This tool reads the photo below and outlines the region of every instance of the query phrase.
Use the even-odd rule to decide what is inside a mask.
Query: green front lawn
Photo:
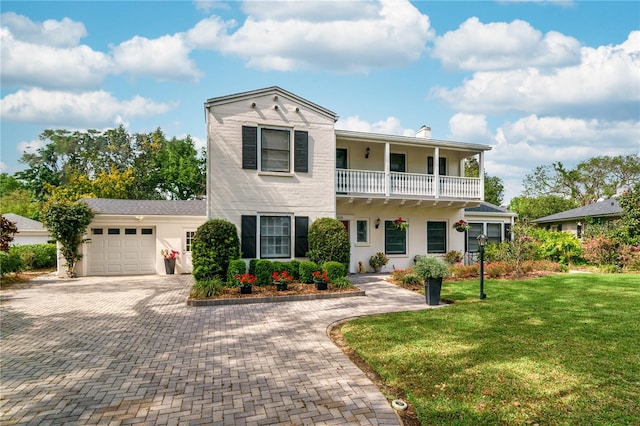
[[[455,300],[455,304],[442,308],[361,318],[343,325],[342,331],[350,346],[376,370],[389,384],[404,391],[423,425],[449,424],[482,425],[504,424],[577,425],[627,425],[640,423],[640,275],[563,274],[522,281],[485,281],[486,301],[478,300],[478,280],[447,283],[443,286],[442,297]]]

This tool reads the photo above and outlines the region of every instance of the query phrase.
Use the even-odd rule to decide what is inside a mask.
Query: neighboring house
[[[414,137],[336,130],[336,113],[278,87],[262,89],[209,99],[205,104],[208,140],[207,217],[227,219],[235,224],[240,232],[243,258],[287,259],[304,257],[308,249],[307,233],[311,223],[319,217],[332,217],[344,222],[352,245],[350,271],[357,272],[359,261],[369,270],[368,258],[377,252],[383,252],[391,259],[385,270],[410,267],[416,254],[444,255],[449,250],[465,251],[466,234],[453,230],[453,223],[465,217],[465,208],[481,206],[484,194],[484,153],[492,148],[488,145],[431,139],[430,128],[423,126]],[[479,164],[479,178],[464,176],[464,160],[475,156]],[[490,212],[478,212],[478,223],[487,223],[487,231],[492,231]],[[409,226],[406,230],[395,228],[394,222],[398,217],[406,220]],[[500,224],[500,234],[504,236],[504,225]]]
[[[600,223],[621,218],[623,210],[616,199],[611,198],[588,205],[532,220],[532,222],[537,224],[547,229],[572,233],[581,239],[589,222],[595,222]]]
[[[14,236],[14,240],[12,241],[11,245],[41,244],[49,242],[51,239],[46,228],[45,229],[41,222],[34,220],[12,213],[6,213],[2,215],[11,222],[15,223],[18,231]]]
[[[82,245],[83,259],[75,266],[77,276],[100,275],[119,275],[164,274],[164,260],[159,251],[166,248],[181,251],[176,264],[176,273],[192,273],[191,252],[191,241],[196,230],[206,219],[206,205],[204,200],[185,201],[100,199],[85,198],[81,201],[86,202],[96,214],[92,222],[88,227],[86,237],[91,241]],[[64,263],[59,261],[58,273],[64,275]]]

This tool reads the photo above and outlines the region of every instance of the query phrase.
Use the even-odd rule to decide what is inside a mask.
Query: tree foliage
[[[82,255],[79,251],[80,246],[84,241],[83,236],[87,227],[91,222],[95,214],[86,203],[82,202],[56,201],[51,201],[46,203],[42,212],[42,221],[44,225],[48,230],[51,236],[55,238],[61,246],[60,250],[66,261],[66,273],[68,277],[75,277],[75,267],[78,261],[82,260]]]
[[[45,130],[39,138],[47,144],[35,152],[23,154],[21,161],[27,165],[27,169],[17,173],[15,177],[27,187],[38,201],[45,201],[55,194],[55,198],[67,197],[71,200],[85,196],[94,197],[140,199],[192,199],[204,194],[205,178],[204,156],[199,156],[190,137],[168,141],[160,129],[147,134],[129,134],[122,125],[115,129],[78,131],[58,130]]]
[[[498,176],[489,176],[485,170],[484,177],[484,200],[498,206],[503,202],[504,196],[504,183]],[[464,175],[468,177],[479,177],[479,165],[477,160],[474,156],[464,161],[466,162],[464,166],[465,170]]]
[[[626,244],[636,245],[640,245],[640,183],[634,183],[636,184],[623,193],[619,198],[619,204],[623,210],[622,218],[620,219],[622,236]]]
[[[544,196],[533,197],[519,196],[512,199],[509,205],[509,210],[516,212],[521,220],[532,220],[575,208],[579,206],[572,200],[555,195],[542,195]]]
[[[581,206],[592,204],[602,197],[607,198],[616,194],[618,188],[640,181],[640,155],[621,155],[616,157],[606,156],[594,157],[579,163],[572,169],[567,167],[561,162],[556,162],[549,165],[538,166],[532,173],[526,176],[523,183],[525,188],[524,195],[533,198],[549,195],[554,195],[571,200]]]
[[[18,230],[15,223],[10,221],[3,216],[1,216],[0,229],[0,251],[5,252],[9,252],[9,245],[14,239],[14,237]]]

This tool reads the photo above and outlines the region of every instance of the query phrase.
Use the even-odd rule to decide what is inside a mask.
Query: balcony
[[[458,177],[452,176],[437,176],[425,174],[390,172],[362,170],[344,169],[336,169],[336,192],[338,196],[361,197],[378,197],[404,199],[437,199],[482,200],[481,178]]]

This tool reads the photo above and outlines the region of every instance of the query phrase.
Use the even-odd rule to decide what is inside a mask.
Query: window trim
[[[258,213],[256,223],[257,230],[256,247],[256,254],[258,259],[265,259],[269,260],[273,259],[277,260],[282,259],[291,259],[295,249],[294,221],[294,214],[278,213]],[[261,230],[262,226],[262,217],[285,217],[289,218],[289,251],[288,256],[263,256],[262,245],[262,238],[263,238]]]
[[[356,218],[355,221],[355,245],[358,246],[370,246],[370,219],[368,218]],[[364,241],[358,241],[358,234],[359,232],[358,227],[358,223],[363,221],[366,225],[366,236],[365,234],[366,240]]]
[[[293,139],[294,131],[293,127],[262,125],[258,125],[257,128],[257,158],[258,170],[262,175],[288,176],[286,175],[293,176],[292,167],[294,158],[293,155]],[[289,135],[288,140],[288,170],[264,170],[262,161],[263,153],[262,139],[263,137],[263,130],[287,131]]]
[[[385,254],[394,257],[403,257],[407,256],[409,251],[408,245],[408,239],[409,241],[407,229],[405,229],[402,231],[404,234],[404,253],[391,253],[387,251],[387,223],[393,224],[394,220],[392,219],[385,219],[383,223],[384,227],[384,250]]]
[[[425,228],[425,234],[426,254],[445,254],[448,250],[449,238],[449,226],[447,220],[427,220]],[[443,251],[429,251],[429,223],[435,223],[444,224],[444,235],[443,233],[444,241],[444,247]]]

